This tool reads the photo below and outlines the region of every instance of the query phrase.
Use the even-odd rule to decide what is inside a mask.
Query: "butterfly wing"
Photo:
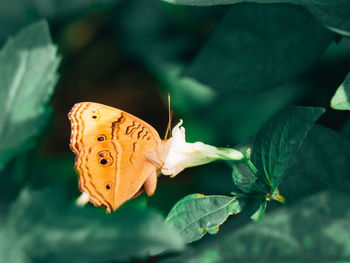
[[[149,177],[157,174],[159,167],[146,156],[152,155],[156,152],[161,140],[156,130],[147,123],[128,113],[111,107],[100,104],[88,102],[83,102],[75,105],[69,114],[72,128],[70,144],[71,149],[76,155],[76,161],[75,168],[79,175],[79,186],[82,192],[86,192],[89,196],[90,201],[97,206],[105,205],[108,211],[115,210],[122,204],[134,196],[144,184]]]

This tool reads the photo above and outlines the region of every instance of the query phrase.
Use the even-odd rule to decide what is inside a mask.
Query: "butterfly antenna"
[[[164,139],[165,140],[167,139],[169,131],[170,131],[171,125],[173,111],[172,113],[171,109],[170,98],[170,94],[168,91],[168,123]]]

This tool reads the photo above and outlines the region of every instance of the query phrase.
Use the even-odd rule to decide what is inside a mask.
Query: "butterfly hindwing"
[[[149,154],[154,154],[161,141],[158,134],[155,129],[145,122],[126,112],[107,106],[95,103],[83,102],[75,105],[69,114],[72,127],[70,146],[72,150],[76,155],[76,169],[79,175],[79,183],[81,191],[88,193],[91,202],[98,206],[105,205],[108,211],[117,209],[122,204],[134,196],[146,182],[147,178],[152,176],[154,183],[154,177],[157,173],[158,167],[146,157]]]

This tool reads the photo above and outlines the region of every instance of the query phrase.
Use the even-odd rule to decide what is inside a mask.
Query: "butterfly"
[[[157,132],[152,126],[140,119],[124,111],[101,104],[90,102],[76,103],[68,114],[71,124],[70,148],[76,154],[75,169],[79,176],[79,187],[82,192],[87,194],[91,203],[96,206],[105,206],[107,212],[114,211],[125,202],[139,195],[144,190],[148,196],[152,196],[156,189],[158,177],[167,153],[166,139],[162,140]],[[170,127],[170,116],[167,132]]]

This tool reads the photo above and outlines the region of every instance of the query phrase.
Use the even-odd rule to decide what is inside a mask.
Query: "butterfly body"
[[[165,153],[165,140],[161,140],[156,130],[150,125],[138,118],[124,111],[101,104],[89,102],[83,102],[75,105],[69,113],[72,129],[70,144],[71,149],[76,155],[76,159],[75,168],[79,175],[79,189],[89,195],[89,199],[94,205],[98,206],[105,205],[108,212],[115,210],[126,201],[134,197],[141,191],[143,186],[147,194],[151,195],[154,193]]]

